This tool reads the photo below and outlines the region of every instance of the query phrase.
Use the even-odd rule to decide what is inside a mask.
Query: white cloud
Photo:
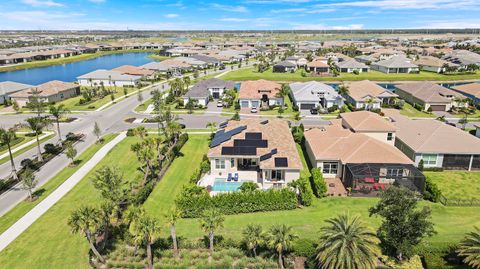
[[[84,14],[80,13],[72,13],[56,12],[34,11],[13,11],[2,15],[3,17],[11,22],[18,22],[23,23],[21,22],[35,23],[35,25],[44,24],[48,24],[56,21],[63,22],[58,25],[64,25],[65,21],[64,20],[68,18],[72,18],[84,16]]]
[[[376,1],[372,0],[362,1],[354,0],[356,1],[340,2],[336,3],[320,4],[315,5],[318,7],[366,7],[384,9],[442,9],[450,8],[454,9],[465,8],[480,7],[480,1],[476,0],[380,0]]]
[[[22,3],[35,7],[60,7],[64,6],[63,4],[56,2],[52,0],[22,0]]]
[[[480,20],[447,20],[449,21],[443,20],[433,20],[435,21],[424,22],[424,24],[414,28],[433,29],[464,29],[473,28],[477,29],[480,28]]]
[[[248,10],[246,7],[242,6],[237,6],[225,5],[214,3],[210,5],[213,8],[221,10],[230,12],[234,12],[243,13],[248,12]]]
[[[172,14],[166,14],[165,17],[168,18],[175,18],[179,16],[180,15],[176,14],[170,13]]]
[[[326,13],[335,12],[336,10],[337,9],[329,8],[324,8],[320,9],[316,8],[288,8],[284,9],[275,9],[270,12],[275,13],[300,13],[311,14]]]

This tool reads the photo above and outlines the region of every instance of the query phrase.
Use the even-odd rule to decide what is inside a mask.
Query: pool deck
[[[233,181],[233,180],[230,182],[236,182],[240,183],[247,182],[255,182],[260,186],[258,187],[262,188],[261,181],[258,177],[258,175],[257,171],[239,171],[231,172],[225,171],[227,172],[213,172],[205,174],[199,181],[197,184],[199,186],[206,187],[213,186],[215,182],[215,180],[222,179],[227,183],[227,179],[228,173],[232,173],[232,177],[237,172],[239,176],[238,175],[239,180],[237,181]],[[213,196],[219,193],[225,193],[225,191],[221,192],[212,191],[209,193]]]

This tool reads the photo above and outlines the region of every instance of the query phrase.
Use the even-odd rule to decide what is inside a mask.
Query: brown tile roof
[[[377,114],[369,111],[359,111],[355,112],[343,113],[339,115],[343,120],[346,123],[356,132],[393,132],[397,129],[394,125],[384,118]]]
[[[425,82],[406,83],[398,85],[396,85],[396,88],[401,90],[425,102],[434,102],[449,103],[452,101],[448,98],[444,96],[448,95],[459,98],[465,98],[465,96],[461,94],[450,89],[444,87],[432,82],[425,81]]]
[[[284,157],[288,159],[288,169],[302,169],[302,163],[288,125],[286,121],[277,119],[271,119],[264,125],[261,120],[251,119],[244,119],[246,120],[234,121],[229,121],[225,131],[228,131],[240,126],[246,126],[247,128],[242,132],[233,136],[228,141],[224,142],[217,146],[209,149],[208,157],[220,157],[223,146],[231,147],[234,143],[234,139],[244,139],[247,132],[262,132],[262,139],[269,141],[268,142],[268,148],[257,148],[257,158],[267,153],[271,152],[272,149],[277,149],[278,152],[270,158],[260,162],[260,168],[265,169],[276,168],[275,166],[274,159],[278,157]]]
[[[340,160],[343,164],[350,163],[387,163],[412,164],[413,162],[399,150],[393,146],[370,137],[364,134],[354,133],[337,125],[331,125],[320,128],[309,130],[305,132],[305,141],[310,145],[313,154],[316,160]]]
[[[397,127],[396,138],[399,139],[414,151],[420,153],[435,153],[458,154],[480,154],[480,139],[457,128],[435,120],[412,120],[402,115],[392,114],[393,122],[396,127]]]
[[[389,91],[375,83],[371,81],[367,80],[352,82],[344,84],[348,87],[348,95],[356,101],[364,101],[371,97],[375,98],[386,97],[396,97],[399,96]]]
[[[444,64],[447,64],[449,66],[458,66],[458,65],[432,56],[422,56],[418,60],[411,62],[414,64],[421,66],[428,66],[439,67],[443,67]]]
[[[480,98],[480,83],[473,83],[469,84],[466,84],[452,87],[452,89],[456,90],[463,93],[471,95],[477,98]]]
[[[151,70],[135,66],[128,65],[125,65],[112,69],[112,71],[118,71],[127,74],[133,75],[148,76],[153,74],[154,72],[155,71]]]
[[[311,62],[307,63],[307,67],[329,67],[329,65],[323,61],[326,61],[322,59],[315,59]]]
[[[53,95],[70,89],[79,87],[79,85],[73,83],[69,83],[56,80],[53,80],[28,89],[23,90],[15,93],[11,95],[11,97],[15,97],[26,98],[30,97],[34,91],[38,91],[38,96],[43,97],[45,97]]]
[[[246,81],[242,82],[240,87],[239,94],[239,99],[261,99],[264,94],[265,94],[270,98],[278,97],[278,94],[281,88],[281,84],[271,81],[261,79],[261,80],[250,81]]]

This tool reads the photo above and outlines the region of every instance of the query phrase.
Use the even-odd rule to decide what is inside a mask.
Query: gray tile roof
[[[292,67],[296,67],[296,64],[295,64],[290,61],[282,61],[274,65],[275,66]]]
[[[414,68],[418,67],[417,65],[410,63],[408,59],[406,57],[400,56],[395,56],[389,59],[380,61],[373,63],[372,64],[372,65],[383,66],[389,68]]]
[[[3,81],[5,82],[0,82],[0,95],[10,94],[11,93],[17,92],[28,88],[34,87],[35,86],[31,85],[20,83],[9,81]]]
[[[325,100],[334,100],[343,99],[334,88],[326,84],[315,81],[311,81],[309,82],[297,82],[289,84],[293,96],[296,102],[306,101],[311,102],[317,102],[320,100],[319,95],[323,93]]]
[[[102,80],[123,81],[134,81],[138,80],[142,77],[140,76],[129,75],[116,71],[106,70],[102,69],[99,69],[77,77],[77,79],[98,79]]]
[[[185,95],[185,97],[196,98],[204,97],[208,97],[209,93],[208,89],[213,88],[229,89],[234,88],[234,84],[235,85],[233,81],[226,81],[215,78],[210,78],[212,79],[203,80],[194,85]]]
[[[353,68],[362,69],[369,68],[368,66],[363,63],[361,63],[353,59],[350,59],[345,61],[339,62],[336,65],[340,68]]]

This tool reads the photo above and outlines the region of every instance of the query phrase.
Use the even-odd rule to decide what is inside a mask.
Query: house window
[[[223,159],[215,159],[215,168],[218,169],[225,169],[225,160]]]
[[[429,166],[436,166],[437,164],[437,155],[435,154],[422,154],[422,159],[424,163],[424,165]]]
[[[323,173],[326,174],[337,174],[338,172],[338,163],[336,162],[324,162],[323,165]]]
[[[283,175],[281,174],[283,174],[281,170],[272,170],[271,175],[271,180],[275,180],[273,181],[279,180],[283,180]]]
[[[388,168],[387,171],[387,177],[401,177],[403,174],[403,169],[401,168]]]
[[[393,139],[393,133],[387,133],[387,141],[392,141]]]
[[[235,159],[231,158],[230,161],[230,167],[234,167],[235,165]]]

